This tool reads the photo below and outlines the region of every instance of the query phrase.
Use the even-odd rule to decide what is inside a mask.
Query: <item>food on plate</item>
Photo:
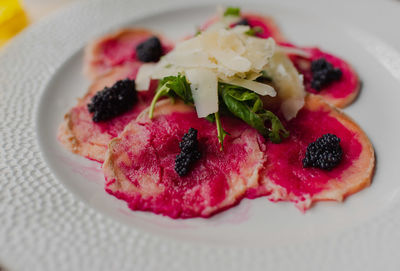
[[[240,10],[231,10],[228,15],[223,17],[222,21],[232,27],[239,25],[246,25],[250,26],[249,34],[262,38],[273,38],[279,46],[278,48],[289,56],[299,73],[303,75],[304,80],[304,84],[306,91],[320,96],[333,105],[338,107],[343,108],[349,105],[355,100],[359,93],[360,89],[360,84],[358,76],[350,64],[338,57],[332,54],[315,47],[299,47],[288,41],[283,35],[272,18],[250,13],[241,13]],[[207,28],[217,23],[221,23],[221,16],[216,16],[208,21],[203,28]],[[327,67],[331,66],[336,72],[332,73],[327,73]],[[311,68],[315,65],[315,69]]]
[[[265,195],[272,201],[293,201],[299,209],[304,211],[310,207],[313,202],[326,200],[341,201],[346,197],[370,185],[373,174],[375,161],[373,147],[367,136],[358,125],[341,111],[325,102],[321,98],[314,95],[308,95],[304,106],[295,118],[288,122],[286,126],[290,133],[289,138],[279,144],[266,143],[266,153],[267,158],[261,180],[261,188],[257,191],[250,191],[253,197]]]
[[[304,77],[304,84],[307,92],[315,94],[322,97],[326,101],[339,108],[344,108],[353,102],[358,96],[360,89],[360,82],[357,74],[351,66],[345,61],[329,53],[324,52],[317,48],[311,47],[307,48],[299,48],[309,55],[289,55],[292,61],[298,70]]]
[[[136,121],[129,124],[120,136],[111,141],[103,168],[106,180],[106,192],[126,201],[131,209],[149,211],[166,215],[174,218],[207,217],[238,203],[245,195],[247,188],[258,186],[259,173],[265,159],[262,136],[255,130],[236,118],[223,118],[224,128],[230,135],[224,142],[225,148],[221,153],[213,123],[203,118],[199,119],[193,107],[177,101],[173,103],[166,99],[161,105],[157,105],[154,113],[154,117],[151,121],[146,114],[141,115]],[[199,152],[190,169],[184,176],[180,176],[180,171],[175,169],[181,155],[185,136],[189,135],[191,128],[197,131],[197,142]]]
[[[287,41],[279,29],[276,23],[271,17],[263,15],[263,16],[253,13],[245,12],[241,12],[240,9],[233,9],[228,12],[220,10],[216,16],[208,20],[201,28],[201,30],[205,30],[213,24],[222,20],[228,21],[228,23],[231,27],[239,25],[249,26],[250,30],[249,34],[251,34],[261,38],[267,38],[271,37],[278,43],[285,42]]]
[[[85,96],[79,99],[77,105],[70,109],[68,113],[64,116],[64,121],[60,127],[58,133],[58,137],[62,144],[71,151],[75,153],[99,162],[103,162],[107,146],[112,139],[120,134],[129,122],[136,119],[140,112],[150,104],[157,84],[154,80],[148,91],[135,91],[134,87],[130,90],[136,95],[136,100],[130,109],[120,115],[106,121],[97,121],[93,120],[94,114],[89,111],[88,105],[92,104],[92,100],[98,92],[107,89],[111,89],[116,82],[127,78],[131,79],[135,78],[138,69],[140,65],[139,63],[129,63],[122,66],[116,67],[105,74],[99,77],[93,82]]]
[[[237,204],[244,198],[265,197],[272,201],[291,201],[302,211],[308,210],[314,202],[326,200],[340,201],[370,184],[375,166],[374,150],[367,136],[358,125],[335,106],[344,107],[353,101],[359,90],[358,76],[346,61],[315,48],[300,47],[289,44],[271,18],[249,13],[241,13],[239,8],[229,7],[207,22],[196,34],[177,43],[174,47],[163,37],[144,29],[128,29],[100,39],[86,49],[85,69],[93,82],[87,94],[67,113],[59,131],[59,139],[69,150],[103,164],[106,192],[125,201],[132,210],[148,211],[176,218],[208,217]]]
[[[114,67],[120,66],[132,62],[156,62],[160,57],[168,52],[173,46],[173,44],[165,38],[158,34],[146,29],[134,28],[130,28],[128,29],[124,29],[112,34],[100,38],[91,43],[86,49],[85,52],[84,71],[88,78],[93,79],[108,72]]]

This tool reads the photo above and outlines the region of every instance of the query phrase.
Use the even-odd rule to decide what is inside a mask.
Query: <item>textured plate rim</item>
[[[311,244],[284,247],[271,251],[246,249],[214,248],[172,241],[149,235],[127,227],[99,214],[76,199],[57,181],[46,165],[36,144],[34,115],[37,111],[38,101],[51,77],[69,55],[81,47],[86,42],[76,38],[71,42],[63,44],[64,38],[56,35],[59,30],[82,24],[87,28],[89,23],[81,18],[92,12],[94,16],[89,21],[99,23],[91,35],[96,36],[135,17],[143,17],[151,13],[151,6],[157,3],[159,12],[183,5],[184,1],[170,1],[166,4],[156,1],[147,1],[128,16],[116,16],[118,12],[127,15],[125,8],[134,6],[126,1],[114,5],[104,0],[79,3],[42,21],[25,31],[6,47],[4,52],[0,56],[0,64],[8,66],[7,77],[0,75],[5,90],[12,87],[14,92],[4,90],[4,98],[0,103],[0,117],[12,116],[21,123],[2,123],[0,137],[4,151],[0,152],[0,168],[6,173],[0,177],[4,188],[0,192],[0,209],[5,221],[0,233],[0,243],[9,245],[0,247],[0,261],[16,269],[23,269],[28,265],[37,270],[50,270],[63,266],[60,270],[74,269],[88,269],[106,270],[134,266],[143,270],[169,266],[178,271],[190,266],[205,270],[208,264],[201,260],[209,256],[209,263],[214,264],[214,268],[230,266],[233,271],[237,258],[243,266],[254,261],[264,267],[273,267],[283,269],[288,265],[278,260],[285,258],[286,252],[297,251],[289,264],[298,264],[299,268],[308,266],[301,260],[314,255],[320,255],[319,248],[323,245],[327,253],[334,251],[337,246],[344,245],[348,239],[366,240],[353,245],[344,246],[342,251],[338,254],[341,264],[356,267],[364,266],[373,271],[374,265],[364,265],[354,263],[349,255],[356,256],[365,263],[369,261],[368,255],[373,252],[381,261],[386,260],[387,266],[395,266],[398,261],[384,254],[389,251],[384,247],[384,241],[400,239],[395,232],[400,219],[394,215],[396,206],[367,225],[340,234],[335,238],[330,238]],[[40,36],[42,30],[54,35],[54,42],[60,45],[57,51],[50,44],[39,46],[29,42]],[[24,90],[29,94],[21,95],[22,102],[29,106],[24,108],[19,105],[14,109],[9,109],[8,103]],[[105,11],[107,7],[116,19],[112,24],[101,22],[100,13]],[[39,62],[31,63],[29,52],[43,53],[46,58],[54,60],[51,64],[42,61],[37,57],[32,58]],[[358,247],[368,247],[371,233],[377,238],[382,237],[375,247],[357,251]],[[100,258],[110,252],[116,259],[114,263],[104,263]],[[160,257],[157,262],[139,258],[150,252]],[[30,78],[14,84],[21,72],[26,72]],[[80,238],[73,240],[63,232],[76,233]],[[7,155],[15,152],[18,160],[11,162]],[[30,198],[16,197],[13,202],[14,190]],[[47,202],[54,200],[48,193],[60,195],[59,199],[51,203]],[[27,219],[21,218],[21,212],[29,212],[31,216]],[[16,176],[20,182],[17,187],[10,181]],[[69,26],[66,22],[70,17],[77,18]],[[39,160],[31,165],[22,159]],[[19,51],[23,51],[14,64],[14,57]],[[125,262],[128,255],[134,255],[131,261]],[[19,65],[25,65],[21,70],[12,69]],[[49,46],[47,52],[41,52],[44,46]],[[41,204],[50,204],[43,210]],[[302,249],[305,245],[310,245],[308,250]],[[101,5],[98,12],[92,11]],[[59,49],[64,49],[63,53],[59,55]],[[33,200],[31,207],[25,207]],[[85,259],[76,257],[83,254]],[[110,249],[110,243],[116,246]],[[51,257],[46,257],[50,251]],[[37,72],[30,72],[36,68]],[[39,257],[44,261],[37,261]]]

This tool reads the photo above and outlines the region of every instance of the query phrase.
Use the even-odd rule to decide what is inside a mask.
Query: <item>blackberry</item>
[[[189,171],[194,163],[199,159],[201,155],[198,149],[197,130],[191,127],[188,132],[182,138],[181,142],[179,144],[181,151],[176,157],[175,164],[175,170],[181,177],[186,175]]]
[[[157,62],[160,58],[161,57],[163,52],[162,50],[162,46],[160,40],[155,36],[153,36],[136,46],[136,54],[138,59],[143,62]]]
[[[329,85],[331,82],[340,80],[342,76],[342,71],[338,68],[334,68],[332,64],[328,62],[325,58],[319,58],[319,59],[312,61],[311,66],[312,78],[311,83],[311,87],[316,90],[320,91],[323,88]]]
[[[87,105],[89,112],[93,114],[92,120],[95,122],[100,122],[109,120],[131,109],[137,100],[137,94],[135,88],[135,81],[128,79],[118,81],[111,87],[106,87],[91,98],[91,102]]]
[[[319,168],[325,170],[331,170],[339,164],[342,158],[343,151],[340,145],[340,139],[336,135],[332,134],[326,134],[324,135],[308,145],[305,157],[302,162],[304,168],[310,167]]]
[[[244,18],[241,19],[241,20],[236,23],[236,25],[240,25],[249,26],[249,22],[248,19]]]

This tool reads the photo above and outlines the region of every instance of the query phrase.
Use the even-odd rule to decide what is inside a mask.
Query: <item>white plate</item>
[[[263,198],[243,201],[239,205],[209,219],[174,220],[148,213],[132,212],[121,202],[104,192],[101,170],[98,164],[72,154],[62,148],[56,139],[56,132],[64,114],[86,90],[88,83],[82,75],[82,49],[87,42],[100,35],[123,26],[143,26],[162,32],[173,40],[190,33],[215,11],[215,3],[198,5],[176,1],[148,1],[141,3],[102,0],[86,2],[72,7],[30,28],[7,47],[0,57],[1,106],[0,163],[0,263],[11,269],[52,270],[286,270],[294,266],[299,270],[362,270],[390,269],[400,265],[398,251],[400,216],[396,210],[400,206],[398,158],[400,129],[398,125],[400,93],[400,39],[393,24],[400,9],[400,4],[386,2],[363,4],[364,13],[357,13],[360,3],[346,4],[347,9],[338,13],[342,5],[337,4],[308,2],[284,4],[278,2],[242,4],[243,9],[269,14],[276,18],[285,35],[292,41],[302,45],[317,45],[344,58],[353,64],[363,81],[362,93],[356,103],[344,110],[362,126],[373,142],[378,158],[377,170],[371,187],[351,197],[343,203],[320,203],[305,214],[301,214],[291,203],[272,203]],[[377,7],[385,12],[385,18],[370,20]]]

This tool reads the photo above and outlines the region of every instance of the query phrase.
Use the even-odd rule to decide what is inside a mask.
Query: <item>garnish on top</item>
[[[160,58],[161,57],[163,52],[162,49],[161,41],[155,36],[153,36],[137,45],[136,48],[136,54],[138,59],[143,62],[157,62]]]
[[[318,91],[327,86],[332,82],[340,80],[342,76],[342,71],[338,68],[334,68],[332,64],[328,62],[325,58],[320,58],[311,62],[311,70],[312,74],[311,87]]]
[[[278,92],[278,97],[282,100],[282,112],[286,119],[293,118],[304,103],[304,89],[301,78],[288,58],[277,47],[273,38],[264,39],[256,37],[249,32],[254,31],[248,25],[232,24],[232,17],[237,23],[241,20],[240,9],[231,7],[226,9],[219,21],[195,36],[176,45],[175,49],[166,55],[156,64],[146,64],[139,70],[136,82],[138,91],[148,88],[151,79],[160,79],[158,90],[153,100],[148,117],[152,118],[156,102],[163,96],[182,99],[186,103],[194,104],[199,118],[205,118],[216,122],[219,141],[223,149],[223,140],[226,134],[222,127],[220,114],[229,114],[241,119],[277,144],[289,134],[277,116],[264,107],[263,99],[277,96],[276,88]],[[272,75],[272,82],[266,83],[257,79],[267,76]]]
[[[93,114],[92,120],[95,122],[107,121],[128,111],[131,109],[137,100],[137,94],[135,88],[135,81],[128,79],[118,81],[111,87],[106,87],[91,98],[91,102],[87,105],[88,107],[88,111]]]
[[[339,164],[342,159],[343,150],[340,145],[340,139],[336,135],[332,134],[325,134],[308,145],[305,156],[303,160],[303,167],[310,167],[319,168],[325,170],[331,170]]]
[[[198,131],[194,128],[190,128],[188,132],[184,134],[180,143],[179,144],[181,151],[176,157],[174,170],[178,173],[179,176],[184,176],[188,173],[190,169],[197,160],[200,159],[201,154],[198,149],[198,142],[197,135]]]

